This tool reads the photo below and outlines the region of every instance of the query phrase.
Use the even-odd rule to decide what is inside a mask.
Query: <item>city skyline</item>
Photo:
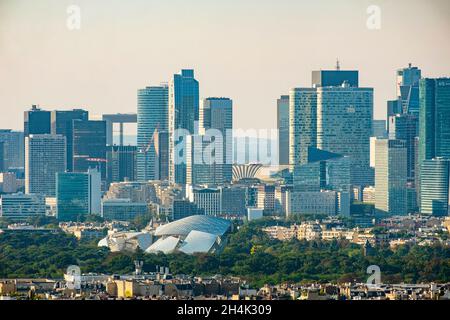
[[[2,0],[0,6],[0,67],[4,70],[0,76],[0,97],[4,115],[0,120],[0,126],[17,130],[22,128],[20,114],[35,103],[46,109],[63,109],[82,108],[94,114],[137,111],[136,89],[169,81],[171,75],[183,68],[194,68],[201,86],[200,97],[225,96],[233,99],[235,107],[234,128],[276,128],[276,100],[291,88],[310,86],[309,75],[312,70],[334,69],[336,58],[340,59],[343,70],[360,70],[362,87],[374,87],[374,118],[379,119],[385,118],[385,103],[396,96],[395,71],[411,63],[421,68],[424,77],[437,78],[450,73],[450,48],[444,30],[449,29],[450,23],[446,18],[450,10],[448,1],[435,1],[431,4],[420,1],[379,1],[375,4],[381,8],[381,30],[370,30],[366,25],[370,1],[348,1],[344,4],[324,0],[312,3],[283,0],[274,7],[267,2],[249,1],[236,7],[234,1],[211,4],[198,0],[189,5],[178,0],[170,3],[134,1],[133,5],[110,2],[107,7],[100,1],[88,1],[63,2],[50,6],[49,1],[31,2]],[[67,8],[71,4],[79,5],[81,12],[81,29],[71,31],[66,28]],[[261,110],[259,121],[250,123],[246,120],[257,110]],[[420,12],[421,19],[407,19]],[[141,35],[144,30],[149,34],[143,42]],[[209,50],[203,50],[201,44],[206,44]],[[181,24],[189,26],[180,30]],[[178,41],[170,41],[174,36]]]
[[[103,301],[115,305],[121,301],[171,300],[163,309],[168,316],[176,307],[178,316],[259,316],[271,314],[276,301],[419,300],[450,300],[450,0],[173,0],[0,0],[0,253],[0,305],[3,300]],[[214,299],[222,308],[203,306]]]

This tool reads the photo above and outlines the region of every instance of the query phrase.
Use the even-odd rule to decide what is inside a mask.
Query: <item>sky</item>
[[[411,63],[421,68],[425,77],[450,76],[450,0],[165,0],[0,0],[0,128],[23,129],[23,112],[35,103],[48,110],[59,109],[85,108],[93,114],[137,112],[137,89],[167,81],[182,68],[193,68],[200,83],[200,97],[231,97],[234,102],[234,128],[253,129],[276,128],[276,99],[294,87],[310,87],[312,70],[333,69],[338,58],[342,69],[360,70],[360,86],[375,88],[374,118],[381,119],[385,117],[386,101],[395,98],[395,71]],[[71,4],[80,7],[80,29],[70,30],[67,26],[69,15],[66,10]],[[368,28],[367,21],[372,17],[366,10],[374,4],[380,8],[380,29]]]

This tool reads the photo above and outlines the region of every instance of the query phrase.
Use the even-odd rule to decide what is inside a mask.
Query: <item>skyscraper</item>
[[[446,216],[449,214],[450,202],[450,159],[438,158],[433,159],[428,159],[423,161],[421,167],[421,179],[420,183],[421,189],[420,193],[421,213],[426,215],[441,216]]]
[[[419,135],[419,163],[427,159],[432,159],[438,157],[450,158],[450,78],[441,78],[439,79],[422,79],[420,82],[420,107],[419,126],[420,130]]]
[[[317,148],[342,155],[351,157],[352,176],[351,181],[353,185],[370,185],[372,181],[370,167],[370,138],[372,131],[373,105],[373,88],[366,88],[352,87],[345,82],[341,87],[319,87],[317,90]]]
[[[3,172],[5,169],[4,152],[5,154],[4,142],[1,142],[0,140],[0,172]]]
[[[26,137],[32,134],[51,134],[51,115],[50,111],[46,111],[41,109],[37,106],[33,104],[31,110],[24,112],[24,133],[25,137]]]
[[[183,147],[186,142],[186,136],[192,134],[196,133],[197,126],[196,123],[199,119],[199,83],[194,77],[194,70],[182,70],[180,74],[175,74],[171,80],[169,86],[169,145],[170,149],[169,156],[169,179],[175,183],[186,184],[186,162],[185,164],[186,155],[183,151]],[[184,129],[184,132],[176,131],[178,129]]]
[[[223,157],[223,150],[221,142],[219,142],[217,147],[211,147],[219,140],[214,140],[210,135],[194,135],[186,136],[186,145],[185,149],[186,155],[186,184],[193,185],[219,185],[227,182],[231,182],[231,179],[226,181],[225,176],[229,176],[229,172],[225,173],[224,169],[228,167],[220,162]],[[212,152],[207,152],[210,147]]]
[[[0,142],[3,143],[4,159],[4,169],[7,170],[11,168],[24,168],[24,136],[23,132],[8,130],[0,129]]]
[[[99,168],[102,176],[102,180],[105,180],[106,174],[106,121],[78,120],[73,120],[72,124],[73,126],[73,172],[86,172],[90,168]]]
[[[66,137],[67,164],[67,170],[72,172],[73,168],[73,120],[89,121],[89,112],[81,109],[75,109],[73,110],[68,110],[60,111],[56,110],[51,112],[51,134],[60,134]]]
[[[214,146],[222,148],[219,150],[212,150],[215,156],[216,163],[211,164],[220,175],[213,178],[219,183],[231,183],[232,177],[232,163],[233,141],[232,128],[233,130],[233,101],[228,98],[206,98],[201,101],[200,108],[199,122],[200,132],[202,135],[206,135],[206,140],[212,140],[212,142],[219,142]],[[203,151],[209,152],[208,149],[203,149]]]
[[[295,88],[290,90],[290,97],[289,120],[290,126],[289,133],[290,135],[289,152],[291,171],[293,171],[296,166],[308,163],[308,151],[310,147],[317,147],[317,90],[314,88]]]
[[[396,76],[397,80],[396,85],[396,93],[397,97],[396,100],[391,100],[387,102],[387,118],[388,120],[387,127],[388,133],[390,130],[390,125],[389,118],[401,114],[407,114],[417,116],[419,115],[419,82],[421,78],[421,70],[416,67],[412,67],[410,63],[408,67],[397,70]]]
[[[277,117],[278,139],[278,149],[279,165],[289,165],[289,95],[282,95],[277,101]]]
[[[56,192],[57,204],[57,218],[61,221],[77,221],[81,216],[89,214],[95,214],[100,215],[101,211],[101,177],[100,172],[96,169],[88,169],[88,171],[83,173],[72,173],[66,172],[57,174],[57,188]]]
[[[107,146],[107,176],[106,180],[108,184],[113,182],[134,181],[136,180],[136,168],[137,146],[119,146],[115,145],[113,146]]]
[[[41,194],[48,197],[54,197],[56,193],[56,175],[57,173],[66,171],[66,138],[61,135],[31,135],[25,138],[25,190],[27,194]]]
[[[290,90],[290,156],[291,172],[296,166],[308,163],[308,150],[316,148],[344,156],[350,157],[352,173],[351,183],[355,185],[370,185],[373,179],[373,175],[370,169],[370,137],[372,133],[373,103],[373,88],[358,88],[358,71],[342,71],[338,68],[334,71],[313,71],[313,82],[314,88],[298,88]]]
[[[401,140],[380,139],[376,141],[376,154],[375,177],[375,193],[376,207],[377,211],[383,214],[398,215],[403,215],[407,214],[407,169],[406,165],[407,161],[407,153],[406,142]]]
[[[414,183],[416,176],[416,138],[419,133],[419,119],[416,115],[406,114],[398,114],[400,115],[391,116],[389,119],[390,126],[389,139],[403,140],[406,142],[407,154],[407,164],[408,182]]]
[[[138,90],[138,134],[137,141],[138,145],[137,170],[137,179],[140,181],[154,180],[160,178],[159,170],[160,166],[158,156],[159,142],[163,137],[159,135],[168,131],[168,85],[162,85],[160,86],[153,86]]]
[[[419,82],[421,78],[421,70],[416,67],[412,67],[412,63],[406,68],[404,68],[397,70],[397,95],[402,109],[402,113],[418,115],[419,111]]]

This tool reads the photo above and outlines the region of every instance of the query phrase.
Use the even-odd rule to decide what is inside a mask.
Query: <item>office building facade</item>
[[[14,131],[7,129],[0,129],[0,141],[3,145],[2,152],[3,150],[3,165],[5,171],[12,168],[24,168],[24,136],[23,132]]]
[[[73,172],[87,172],[89,168],[97,168],[101,171],[102,180],[105,180],[106,176],[106,121],[98,121],[90,120],[86,121],[82,120],[73,120]]]
[[[407,149],[406,142],[401,140],[380,139],[376,141],[376,154],[375,177],[375,205],[377,212],[381,214],[400,215],[407,215]]]
[[[169,146],[170,150],[169,155],[169,179],[173,182],[181,184],[186,184],[186,152],[183,152],[185,141],[187,135],[195,134],[198,128],[199,114],[199,83],[194,77],[194,70],[186,69],[188,70],[182,70],[180,74],[175,74],[170,81],[169,86]],[[177,131],[181,129],[185,132]]]
[[[419,112],[419,82],[422,77],[420,69],[409,64],[408,68],[404,68],[397,70],[397,94],[398,100],[400,104],[402,113],[414,115],[418,116]]]
[[[279,165],[289,165],[289,149],[290,151],[289,138],[290,134],[289,133],[290,126],[289,119],[289,95],[282,95],[277,101],[277,117],[278,139],[278,159]]]
[[[89,112],[81,109],[75,109],[73,110],[68,110],[60,111],[56,110],[51,112],[51,134],[55,135],[56,134],[62,135],[66,137],[67,168],[68,171],[73,171],[73,120],[89,121]]]
[[[370,167],[370,137],[372,133],[373,103],[373,88],[356,88],[345,84],[340,87],[322,87],[317,89],[317,146],[319,149],[351,157],[352,176],[350,181],[354,185],[370,185],[371,178]]]
[[[442,216],[448,216],[450,212],[449,210],[450,202],[450,159],[442,158],[437,158],[433,159],[428,159],[423,161],[421,165],[420,194],[420,203],[421,205],[420,212],[425,215]]]
[[[24,112],[24,136],[26,137],[32,134],[51,134],[51,112],[40,109],[40,108],[34,104],[30,110]]]
[[[416,161],[417,163],[416,154],[416,138],[419,134],[419,120],[418,116],[414,115],[406,114],[398,114],[400,115],[391,116],[389,119],[390,126],[389,139],[398,140],[403,140],[406,142],[407,152],[407,162],[408,182],[414,183],[416,176]]]
[[[43,195],[31,194],[25,194],[19,193],[17,194],[2,195],[0,199],[1,211],[1,217],[13,221],[22,222],[34,217],[45,216],[46,212],[46,207],[45,198]]]
[[[41,194],[47,197],[55,197],[56,193],[56,174],[62,172],[66,172],[66,138],[61,135],[49,135],[31,135],[25,138],[25,192],[28,194]]]
[[[302,165],[308,163],[308,151],[310,147],[317,147],[317,90],[313,88],[295,88],[290,90],[290,106],[289,110],[290,135],[289,152],[291,171],[293,171],[295,166]]]
[[[80,172],[76,173],[63,172],[57,174],[57,188],[56,192],[57,204],[57,218],[61,221],[77,221],[84,215],[92,214],[101,215],[101,173],[96,169],[88,169],[88,171],[84,173]]]
[[[442,78],[438,79],[422,79],[420,82],[420,107],[419,126],[420,130],[419,135],[419,162],[429,159],[440,157],[450,158],[450,78]]]
[[[102,201],[102,216],[105,220],[110,221],[116,220],[117,221],[131,221],[138,216],[142,216],[148,214],[148,204],[145,202],[131,202],[130,199],[113,199]]]
[[[107,146],[107,158],[106,182],[109,184],[115,182],[131,181],[135,181],[137,176],[137,146],[119,146],[115,145],[113,146]]]
[[[232,131],[233,127],[233,101],[229,98],[207,98],[202,100],[200,104],[199,125],[199,134],[206,135],[206,140],[215,141],[203,150],[207,153],[209,157],[214,156],[215,162],[212,166],[216,167],[214,171],[217,171],[221,174],[213,180],[222,181],[221,183],[230,183],[232,180],[233,135]]]
[[[168,126],[168,94],[169,90],[167,85],[153,86],[138,90],[138,111],[137,118],[138,134],[137,141],[138,145],[137,166],[137,178],[139,181],[158,180],[168,174],[160,174],[161,168],[168,167],[168,164],[163,163],[160,155],[169,152],[160,148],[164,146],[167,148],[167,142],[162,139],[167,138]]]

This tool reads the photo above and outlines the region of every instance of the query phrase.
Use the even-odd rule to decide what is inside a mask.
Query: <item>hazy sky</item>
[[[200,97],[227,96],[234,100],[236,128],[276,128],[276,99],[293,87],[310,85],[311,70],[334,68],[336,58],[340,58],[342,69],[359,69],[361,86],[375,87],[375,118],[384,118],[386,101],[395,97],[395,70],[411,62],[420,67],[426,77],[450,76],[450,1],[444,0],[173,0],[0,0],[0,128],[23,129],[23,112],[32,104],[38,104],[47,109],[87,108],[92,114],[136,112],[136,92],[138,88],[165,82],[182,68],[194,68],[200,84]],[[81,30],[70,31],[66,25],[68,6],[73,4],[81,7]],[[369,16],[366,11],[371,4],[381,7],[381,30],[369,30],[365,24]]]

